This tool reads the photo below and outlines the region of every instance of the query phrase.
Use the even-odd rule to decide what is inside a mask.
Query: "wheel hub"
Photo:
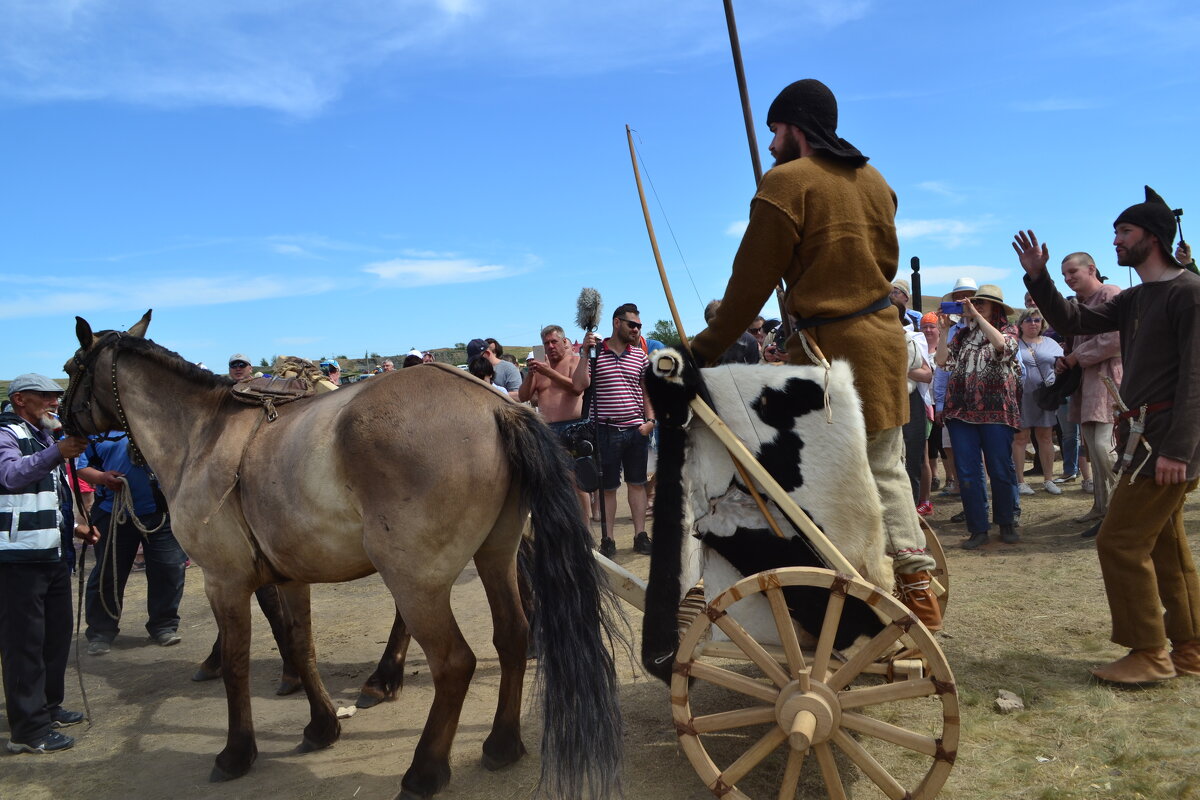
[[[789,744],[793,749],[803,752],[814,744],[826,741],[839,726],[841,713],[836,694],[824,684],[814,681],[810,682],[808,692],[802,689],[799,681],[793,681],[782,689],[775,705],[775,716],[780,727],[789,734]]]

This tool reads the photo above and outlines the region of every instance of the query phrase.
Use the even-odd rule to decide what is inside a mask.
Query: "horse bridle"
[[[110,388],[117,414],[119,426],[128,440],[128,451],[132,463],[137,466],[145,466],[145,459],[136,444],[122,404],[117,375],[117,367],[120,343],[127,333],[120,331],[110,331],[97,341],[84,353],[82,346],[71,358],[78,371],[69,383],[62,400],[63,411],[61,415],[65,432],[70,435],[84,435],[80,419],[85,413],[90,427],[94,432],[94,441],[113,441],[119,438],[107,435],[107,427],[97,423],[93,402],[95,369],[100,353],[111,344],[113,348],[110,377]]]

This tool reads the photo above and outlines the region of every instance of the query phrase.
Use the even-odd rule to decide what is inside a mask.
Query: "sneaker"
[[[649,555],[651,552],[651,537],[644,531],[636,534],[635,536],[633,548],[635,552],[644,555]]]
[[[959,494],[959,490],[955,481],[948,481],[940,492],[940,496],[951,496]]]
[[[84,713],[77,711],[70,711],[59,708],[51,713],[51,727],[56,729],[75,725],[81,723],[84,719]]]
[[[1020,542],[1021,538],[1013,525],[1000,525],[1000,538],[1003,543],[1010,544],[1015,544]]]
[[[921,516],[929,516],[934,513],[934,509],[930,501],[925,501],[916,506],[916,512]]]
[[[1047,480],[1043,483],[1043,487],[1048,494],[1055,495],[1062,495],[1062,490],[1055,482]]]
[[[989,541],[989,535],[986,531],[984,532],[971,534],[970,538],[965,541],[960,545],[962,549],[971,550],[977,549]]]
[[[1024,496],[1033,495],[1035,492],[1033,488],[1029,486],[1026,482],[1019,483],[1017,488],[1018,494]]]
[[[932,477],[931,482],[930,491],[936,491],[940,488],[941,484],[940,479],[936,477]]]
[[[175,645],[181,642],[182,638],[176,631],[164,631],[149,637],[162,647],[167,647]]]
[[[615,557],[616,551],[615,541],[612,538],[602,537],[599,549],[600,554],[605,557],[611,559]]]
[[[965,522],[966,518],[966,514],[965,510],[964,510],[950,517],[950,522],[955,523],[961,523]]]
[[[8,751],[12,753],[29,753],[38,754],[61,751],[71,748],[74,743],[74,739],[67,735],[51,730],[43,736],[28,743],[23,743],[10,740],[7,744]]]
[[[1090,494],[1094,494],[1094,484],[1093,480],[1089,479],[1085,479],[1082,481],[1081,488],[1082,492]]]
[[[1059,484],[1065,484],[1074,483],[1078,478],[1078,473],[1068,476],[1064,476],[1054,479],[1054,483]]]
[[[105,655],[110,652],[110,643],[102,640],[95,640],[90,642],[87,647],[87,651],[88,655],[96,656]]]

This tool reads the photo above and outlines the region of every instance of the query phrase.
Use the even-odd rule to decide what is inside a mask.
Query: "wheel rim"
[[[671,688],[672,714],[681,745],[703,782],[720,798],[749,798],[737,785],[769,759],[781,776],[776,798],[795,798],[809,753],[816,762],[815,771],[832,799],[846,796],[838,759],[852,764],[887,797],[931,798],[940,790],[952,768],[958,744],[958,702],[953,676],[942,652],[932,636],[900,602],[858,579],[815,568],[782,568],[747,577],[713,600],[685,631],[675,662]],[[783,590],[791,585],[830,589],[830,600],[814,653],[804,655],[793,627]],[[845,660],[833,651],[833,640],[847,596],[871,604],[889,624]],[[930,672],[924,677],[872,686],[862,670],[904,637],[910,638],[920,649]],[[773,656],[727,612],[737,602],[753,594],[764,594],[770,605],[781,645]],[[703,657],[701,643],[712,626],[719,628],[737,647],[749,663],[733,670]]]

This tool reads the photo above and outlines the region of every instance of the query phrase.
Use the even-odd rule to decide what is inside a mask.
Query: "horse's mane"
[[[115,348],[119,351],[127,351],[136,353],[172,371],[183,375],[207,388],[227,387],[233,385],[234,381],[226,375],[218,374],[198,366],[175,352],[171,351],[149,339],[129,336],[123,336],[115,339]],[[101,331],[95,335],[101,338],[113,331]]]

